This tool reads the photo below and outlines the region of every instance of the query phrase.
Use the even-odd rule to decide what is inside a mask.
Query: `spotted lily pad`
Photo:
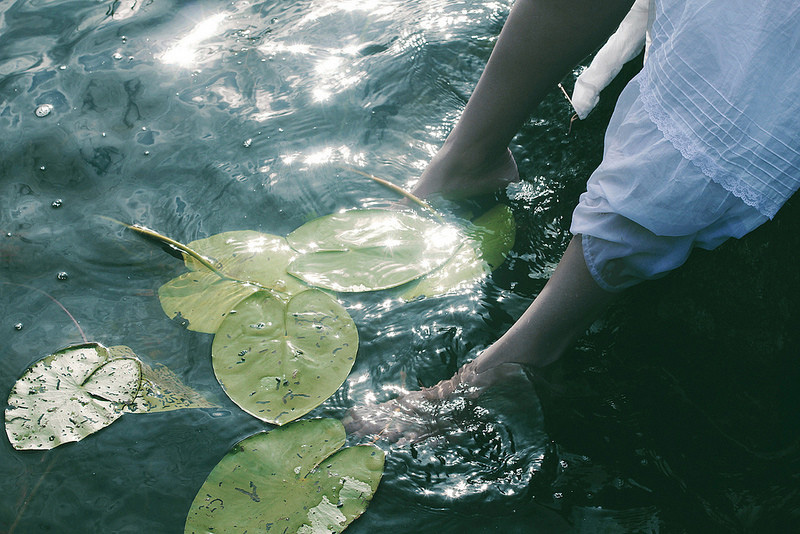
[[[404,288],[401,297],[408,300],[423,296],[429,297],[448,293],[470,287],[500,265],[501,265],[514,244],[516,227],[512,211],[507,206],[499,204],[481,216],[473,220],[471,228],[467,233],[463,246],[442,266]]]
[[[325,292],[318,290],[308,290],[297,294],[286,303],[265,292],[255,293],[238,304],[224,319],[215,336],[212,347],[212,362],[216,376],[230,398],[243,409],[258,418],[279,426],[304,415],[330,397],[343,383],[354,363],[358,346],[358,334],[353,320],[342,306]]]
[[[288,235],[287,242],[301,254],[291,260],[288,271],[313,286],[341,292],[374,291],[398,286],[429,273],[449,260],[465,238],[457,227],[411,213],[397,210],[365,209],[346,211],[318,218],[305,224]]]
[[[78,441],[112,423],[121,416],[126,405],[132,403],[140,389],[142,374],[140,363],[136,358],[112,358],[106,348],[97,342],[64,348],[38,361],[26,370],[13,387],[9,395],[5,416],[6,432],[11,443],[17,450],[34,449],[50,449],[64,443]]]
[[[168,282],[159,288],[158,295],[163,309],[170,318],[178,317],[187,322],[187,328],[194,331],[214,333],[230,310],[240,301],[265,287],[289,295],[305,290],[306,286],[286,272],[286,268],[297,253],[291,249],[283,237],[248,230],[227,232],[189,243],[188,247],[200,254],[210,258],[228,278],[224,278],[208,269],[190,256],[185,255],[185,264],[191,270]]]
[[[364,445],[340,449],[345,444],[345,432],[341,423],[333,419],[316,419],[296,422],[269,432],[258,433],[238,443],[211,472],[192,503],[185,526],[185,534],[216,532],[266,532],[307,534],[340,533],[355,519],[363,513],[377,488],[383,472],[384,454],[378,447]]]

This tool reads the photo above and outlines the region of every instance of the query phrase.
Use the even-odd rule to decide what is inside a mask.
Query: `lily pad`
[[[423,296],[429,297],[440,295],[470,287],[476,282],[482,279],[492,270],[501,265],[514,244],[516,227],[512,211],[505,205],[499,204],[472,221],[472,226],[464,243],[448,262],[412,284],[402,292],[401,297],[408,301]]]
[[[321,290],[308,290],[293,296],[287,304],[265,292],[255,293],[238,304],[224,319],[215,336],[212,347],[212,362],[216,376],[230,398],[243,409],[258,418],[279,426],[304,415],[330,397],[342,384],[352,368],[358,348],[358,335],[354,322],[347,312],[337,301]]]
[[[457,227],[407,212],[394,210],[365,209],[346,211],[326,216],[310,221],[288,235],[287,242],[300,253],[291,262],[287,271],[314,286],[341,292],[374,291],[398,286],[425,275],[442,265],[451,258],[465,237]]]
[[[36,449],[50,449],[64,443],[78,441],[112,423],[121,416],[126,405],[132,403],[140,388],[142,375],[140,363],[136,358],[111,358],[106,348],[97,342],[64,348],[40,360],[27,369],[11,389],[5,414],[6,432],[11,443],[17,450]]]
[[[185,533],[230,532],[270,532],[310,534],[340,533],[355,519],[363,513],[377,488],[383,472],[384,454],[378,447],[361,445],[340,450],[345,441],[345,432],[341,423],[333,419],[317,419],[297,422],[271,431],[258,433],[238,443],[213,469],[192,503],[185,526]]]
[[[178,317],[186,321],[188,330],[210,333],[214,333],[230,310],[244,298],[264,288],[268,288],[289,295],[305,290],[306,286],[285,271],[289,263],[297,254],[288,244],[283,237],[248,230],[226,232],[189,243],[188,247],[202,255],[211,258],[221,272],[229,278],[222,278],[191,257],[185,254],[185,264],[191,270],[168,282],[159,288],[158,295],[163,309],[170,318]]]

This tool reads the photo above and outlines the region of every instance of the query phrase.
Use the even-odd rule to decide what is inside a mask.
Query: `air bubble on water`
[[[121,60],[123,57],[121,53],[117,52],[115,52],[112,56],[113,59],[116,60]]]
[[[227,410],[216,408],[203,408],[205,409],[200,409],[212,417],[224,417],[232,414]]]
[[[14,327],[15,330],[19,331],[23,329],[23,323],[19,322],[15,324]]]
[[[62,271],[57,274],[57,279],[63,281],[67,280],[69,276],[67,272],[63,271]]]
[[[248,148],[252,145],[252,138],[247,138],[243,143],[243,147]]]
[[[42,104],[38,106],[35,110],[35,115],[40,118],[48,116],[54,109],[53,105],[48,103],[49,104]]]
[[[60,208],[63,204],[63,200],[59,198],[59,199],[54,200],[51,204],[52,208]]]

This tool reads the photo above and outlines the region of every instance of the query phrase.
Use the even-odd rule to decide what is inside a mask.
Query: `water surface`
[[[184,242],[229,230],[252,229],[283,236],[308,220],[344,208],[386,206],[396,200],[392,193],[341,166],[354,166],[409,188],[454,123],[479,75],[511,3],[482,1],[343,1],[7,0],[0,3],[0,270],[1,281],[0,395],[5,399],[15,380],[34,361],[83,337],[54,299],[70,311],[90,340],[130,346],[145,362],[165,365],[220,408],[127,416],[84,441],[45,452],[16,452],[5,439],[0,447],[0,530],[8,532],[180,532],[194,494],[215,464],[234,443],[266,427],[231,404],[216,384],[210,362],[211,335],[190,332],[163,314],[154,291],[184,270],[180,260],[98,216],[145,224]],[[381,444],[387,452],[386,473],[371,506],[347,532],[408,529],[417,532],[683,532],[790,523],[797,509],[791,381],[776,399],[764,392],[781,377],[796,377],[796,334],[790,334],[799,282],[784,269],[782,286],[758,273],[792,264],[775,244],[798,227],[791,213],[750,241],[696,261],[687,272],[634,295],[596,326],[563,365],[448,409],[441,416],[452,423],[442,437],[410,445]],[[342,417],[348,408],[444,379],[507,329],[543,286],[567,242],[570,212],[600,154],[602,131],[621,81],[609,90],[593,117],[570,130],[570,109],[556,88],[512,144],[525,181],[496,197],[512,207],[519,225],[516,247],[502,269],[466,292],[406,303],[386,295],[343,296],[362,337],[358,359],[347,383],[311,416]],[[716,382],[723,367],[738,386],[751,369],[729,363],[746,361],[721,318],[734,313],[733,325],[754,325],[745,318],[753,306],[766,317],[751,329],[760,341],[755,349],[771,370],[736,408],[737,419],[720,399],[731,383]],[[720,258],[738,266],[730,279],[756,276],[758,295],[747,284],[714,286],[711,266]],[[691,355],[699,347],[709,363],[700,370]],[[34,113],[41,104],[53,107],[44,118]]]

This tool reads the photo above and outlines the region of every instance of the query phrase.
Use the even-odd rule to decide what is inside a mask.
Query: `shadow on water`
[[[0,344],[0,396],[6,398],[16,378],[36,359],[83,338],[67,316],[41,290],[59,301],[76,317],[89,340],[128,345],[148,363],[161,362],[220,408],[125,416],[96,436],[46,452],[16,452],[4,438],[0,453],[0,532],[180,532],[192,499],[213,466],[233,444],[264,427],[225,398],[214,378],[210,360],[211,336],[192,332],[164,316],[154,292],[183,269],[181,264],[158,248],[97,217],[101,214],[151,226],[184,242],[228,230],[254,229],[282,236],[311,218],[344,208],[385,205],[388,192],[340,170],[339,164],[357,166],[405,186],[410,185],[454,123],[483,66],[510,4],[431,1],[406,3],[149,1],[20,1],[0,2],[0,282],[3,340]],[[369,509],[347,532],[412,529],[418,533],[690,532],[785,532],[798,522],[797,328],[800,281],[793,254],[798,247],[798,207],[795,201],[764,227],[713,252],[697,252],[681,271],[633,290],[594,326],[567,358],[532,377],[441,412],[447,431],[414,444],[382,445],[388,451],[386,475]],[[541,289],[567,243],[570,213],[600,155],[604,127],[621,86],[637,69],[630,65],[603,95],[598,109],[585,121],[569,125],[570,108],[555,89],[511,146],[525,181],[499,197],[513,208],[518,224],[517,244],[505,264],[471,292],[403,303],[385,295],[342,298],[358,325],[361,343],[358,359],[345,385],[311,416],[341,416],[356,403],[389,400],[402,391],[444,379],[507,329]],[[41,103],[54,106],[45,118],[33,114]]]

